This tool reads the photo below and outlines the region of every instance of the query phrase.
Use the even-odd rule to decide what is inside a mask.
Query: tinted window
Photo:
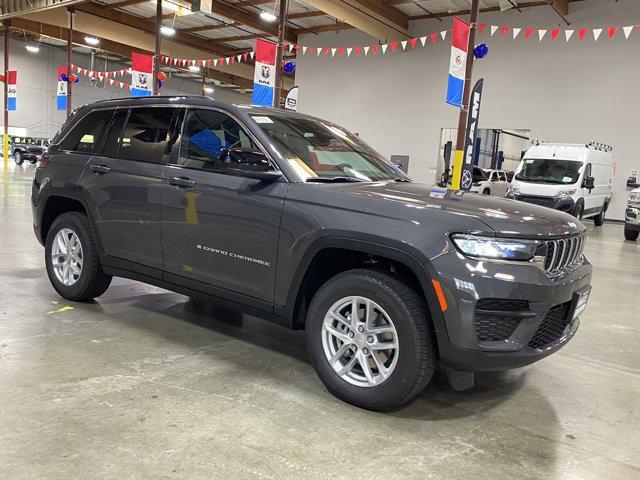
[[[109,131],[106,136],[104,147],[102,155],[108,157],[116,158],[118,156],[118,152],[121,141],[121,136],[128,113],[127,109],[123,110],[118,110],[115,115],[111,124]]]
[[[259,150],[256,145],[236,121],[224,113],[216,110],[196,109],[189,109],[185,117],[180,153],[180,165],[187,168],[217,170],[222,169],[224,165],[219,161],[220,151],[224,148],[241,148],[249,150]]]
[[[60,143],[60,148],[64,150],[92,154],[96,153],[108,124],[113,113],[113,110],[98,110],[90,113],[83,118],[79,122]]]
[[[172,108],[132,108],[129,115],[120,143],[118,158],[153,163],[165,163],[170,150],[169,133],[173,114],[176,109]]]

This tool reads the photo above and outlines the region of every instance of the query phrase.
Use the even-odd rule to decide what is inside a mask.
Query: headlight
[[[558,192],[557,197],[568,197],[572,196],[576,193],[576,189],[571,189],[567,190],[562,190]]]
[[[490,237],[486,237],[471,235],[453,235],[451,238],[458,249],[464,254],[470,257],[488,259],[527,261],[532,259],[535,255],[540,243],[534,240],[521,240]]]
[[[508,189],[507,194],[516,194],[520,192],[520,189],[518,185],[516,184],[511,184]]]

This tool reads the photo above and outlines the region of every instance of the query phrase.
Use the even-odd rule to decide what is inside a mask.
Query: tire
[[[491,193],[490,194],[490,189],[487,188],[483,190],[482,194],[485,195],[490,195]]]
[[[593,217],[595,227],[599,227],[603,225],[605,220],[605,213],[607,208],[607,204],[604,204],[602,209],[601,211],[597,216]]]
[[[584,207],[583,203],[579,202],[576,206],[573,213],[573,216],[579,220],[582,220],[583,213],[584,209]]]
[[[13,156],[14,156],[14,160],[17,165],[21,165],[23,162],[20,152],[15,152]]]
[[[632,229],[626,226],[625,225],[624,233],[625,239],[631,241],[636,241],[638,238],[640,234],[640,230],[638,230]]]
[[[45,245],[45,257],[47,273],[51,283],[57,293],[67,300],[76,301],[86,301],[102,295],[109,287],[112,277],[104,273],[100,264],[95,238],[92,231],[87,216],[78,212],[69,212],[61,215],[55,219],[48,233]],[[71,274],[69,278],[73,283],[67,285],[61,280],[56,272],[52,255],[58,251],[54,245],[57,235],[63,231],[75,235],[78,239],[81,247],[79,252],[82,262],[79,268],[79,275]],[[73,258],[62,253],[57,253],[58,260],[64,257],[72,260],[72,264],[67,266],[67,272],[72,270]],[[61,274],[60,268],[56,270]],[[76,261],[76,271],[78,266]]]
[[[306,332],[307,347],[314,369],[326,387],[333,395],[346,402],[365,409],[377,411],[394,411],[409,403],[421,392],[431,379],[436,366],[436,353],[431,326],[427,317],[427,308],[424,299],[400,279],[385,272],[374,270],[358,269],[344,272],[327,281],[314,296],[307,313]],[[391,320],[393,333],[371,335],[372,330],[366,330],[361,334],[357,328],[351,328],[327,315],[341,302],[354,296],[374,301],[375,307],[370,303],[376,324],[380,329],[380,320],[385,313]],[[337,367],[331,366],[329,358],[332,348],[339,351],[346,343],[337,346],[326,339],[332,335],[325,328],[325,316],[341,328],[341,335],[354,334],[353,343],[336,363]],[[357,352],[370,366],[369,375],[377,375],[378,383],[365,385],[356,382],[369,383],[358,359],[348,374],[357,378],[346,379],[335,370],[351,363],[357,346]],[[377,350],[374,345],[381,341],[395,340],[398,349],[387,355],[384,350]],[[381,369],[376,368],[376,359],[383,362],[383,367],[388,367],[388,375],[385,380],[380,375]],[[358,317],[365,318],[364,307]]]

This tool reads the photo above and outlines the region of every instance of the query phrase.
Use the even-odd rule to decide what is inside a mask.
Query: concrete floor
[[[345,405],[326,392],[308,363],[302,332],[292,332],[250,317],[243,318],[192,302],[186,297],[128,280],[116,279],[107,293],[94,303],[72,304],[63,301],[51,288],[44,269],[43,250],[33,237],[29,201],[32,165],[3,169],[0,163],[0,479],[79,479],[90,478],[165,479],[218,478],[407,479],[411,478],[538,479],[640,479],[640,294],[640,244],[625,242],[620,224],[590,230],[586,253],[594,265],[594,289],[580,331],[564,350],[532,366],[517,371],[480,377],[480,385],[471,391],[456,394],[440,378],[429,386],[412,406],[393,414],[376,414]]]

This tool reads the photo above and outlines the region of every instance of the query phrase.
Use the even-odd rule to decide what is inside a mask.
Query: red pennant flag
[[[617,27],[610,27],[608,30],[609,38],[612,39],[613,39],[618,29]]]
[[[377,52],[379,47],[378,45],[374,45],[371,47],[374,54],[374,55],[378,53]]]
[[[482,33],[486,27],[486,24],[485,23],[481,23],[479,26],[479,32]]]
[[[313,54],[314,48],[315,47],[308,47],[308,51],[310,55]]]
[[[397,42],[391,42],[390,45],[393,53],[395,53],[397,48]]]
[[[582,41],[587,33],[588,30],[586,29],[580,29],[579,32],[579,40]]]
[[[430,38],[433,43],[436,43],[437,37],[437,33],[432,33],[434,34],[429,35]]]
[[[339,47],[338,50],[339,56],[343,56],[344,50],[344,48],[343,47]]]
[[[361,50],[361,46],[360,48],[359,46],[355,48],[355,51],[356,55],[359,55]]]
[[[242,59],[246,61],[248,57],[248,52],[244,52],[242,57],[244,58]]]
[[[301,45],[296,45],[295,48],[296,54],[298,53],[301,48]]]
[[[325,47],[324,50],[324,54],[325,58],[327,56],[329,52],[329,48],[327,47]]]
[[[414,48],[416,44],[418,39],[416,38],[412,38],[410,41],[411,48]]]
[[[502,35],[505,36],[507,35],[509,29],[510,28],[506,26],[502,26],[501,29]]]
[[[533,32],[533,29],[529,28],[528,27],[525,31],[525,35],[526,39],[529,39]]]
[[[558,36],[560,32],[561,31],[557,29],[553,29],[551,33],[552,40],[554,40],[555,41]]]
[[[234,63],[235,59],[236,58],[232,56],[231,58],[230,56],[230,62],[233,63]]]

